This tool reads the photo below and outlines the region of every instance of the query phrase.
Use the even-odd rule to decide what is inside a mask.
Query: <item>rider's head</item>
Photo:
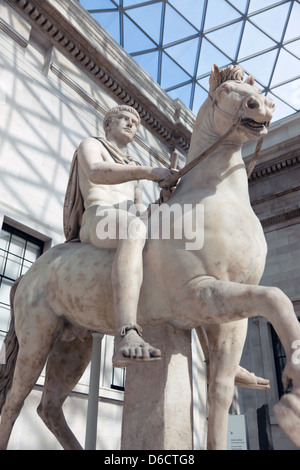
[[[120,105],[109,110],[105,116],[104,118],[103,127],[105,132],[106,138],[107,138],[110,128],[111,125],[119,114],[125,111],[128,112],[132,113],[138,121],[138,125],[137,128],[139,128],[140,124],[140,117],[138,113],[135,109],[130,106],[124,105]]]

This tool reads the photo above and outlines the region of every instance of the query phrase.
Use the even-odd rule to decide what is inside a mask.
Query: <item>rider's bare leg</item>
[[[115,344],[115,353],[113,359],[114,367],[123,367],[137,360],[144,361],[161,359],[161,352],[144,341],[141,335],[141,329],[137,323],[137,310],[139,297],[143,276],[143,250],[146,239],[146,227],[144,223],[132,214],[122,210],[113,208],[104,208],[102,215],[99,209],[84,218],[84,225],[81,231],[81,241],[88,242],[100,248],[117,249],[112,268],[112,283],[114,298],[115,321],[116,325]],[[112,237],[102,237],[99,228],[99,222],[103,224],[103,214],[107,223],[111,223],[111,228],[116,223],[116,230],[111,229]]]
[[[123,367],[130,364],[134,360],[145,360],[147,361],[160,358],[161,354],[159,350],[154,348],[143,340],[141,336],[141,330],[137,323],[137,312],[139,295],[143,276],[143,261],[142,254],[145,242],[145,239],[136,240],[127,239],[120,240],[112,269],[112,281],[114,296],[114,303],[116,319],[115,352],[113,359],[113,363],[115,367]]]

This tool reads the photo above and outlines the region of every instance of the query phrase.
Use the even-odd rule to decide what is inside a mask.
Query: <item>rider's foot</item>
[[[255,389],[262,389],[266,390],[270,389],[270,381],[267,379],[263,379],[265,378],[258,377],[253,373],[248,372],[248,371],[240,366],[239,367],[237,373],[235,377],[235,385],[238,386]]]
[[[115,338],[115,353],[113,357],[113,367],[125,367],[137,361],[147,362],[161,359],[161,351],[153,347],[142,339],[141,334],[141,329],[136,325],[130,325],[123,328],[119,334]]]

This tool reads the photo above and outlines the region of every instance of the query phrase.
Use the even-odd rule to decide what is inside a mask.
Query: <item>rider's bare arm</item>
[[[123,165],[119,165],[109,162],[107,157],[107,151],[100,142],[92,138],[86,138],[80,145],[78,149],[78,160],[85,174],[89,180],[95,184],[118,184],[130,181],[145,179],[156,182],[160,182],[170,177],[175,171],[163,168],[156,168],[144,166]]]

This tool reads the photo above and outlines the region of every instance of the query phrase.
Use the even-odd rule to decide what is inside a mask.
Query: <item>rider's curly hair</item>
[[[131,112],[137,118],[138,122],[138,128],[140,124],[140,117],[138,113],[133,107],[126,105],[120,105],[113,108],[108,111],[104,118],[103,127],[106,135],[109,129],[111,122],[113,122],[116,117],[120,112],[124,111]]]

